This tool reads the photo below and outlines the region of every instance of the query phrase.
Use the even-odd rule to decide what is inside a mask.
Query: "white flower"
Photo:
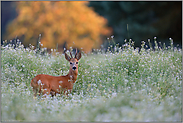
[[[37,80],[39,81],[36,83],[41,84],[41,80]]]

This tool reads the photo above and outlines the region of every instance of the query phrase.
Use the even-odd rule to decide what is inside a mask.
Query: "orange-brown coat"
[[[67,75],[63,76],[53,76],[44,74],[40,74],[33,78],[30,85],[33,87],[34,96],[38,95],[36,94],[38,93],[44,95],[46,94],[47,95],[51,94],[53,96],[57,94],[55,93],[61,94],[62,92],[67,94],[66,91],[69,92],[73,89],[73,86],[77,78],[78,72],[78,62],[81,57],[81,53],[80,51],[78,55],[76,50],[76,53],[75,58],[72,58],[72,55],[70,51],[71,57],[69,57],[65,52],[65,58],[70,62],[70,66],[69,73]]]

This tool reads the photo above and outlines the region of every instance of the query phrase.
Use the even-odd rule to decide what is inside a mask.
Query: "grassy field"
[[[95,54],[83,54],[83,55],[79,63],[79,74],[72,93],[67,97],[62,95],[52,98],[43,99],[41,98],[33,99],[33,93],[30,84],[32,78],[41,73],[58,76],[67,74],[69,69],[69,63],[65,60],[64,55],[58,54],[54,56],[46,54],[45,56],[36,54],[36,51],[29,48],[24,49],[22,45],[17,45],[15,49],[11,44],[1,46],[1,121],[120,121],[118,122],[127,121],[181,121],[182,111],[181,93],[182,91],[182,50],[172,46],[172,41],[169,47],[158,47],[155,41],[155,47],[146,48],[146,44],[142,43],[141,50],[135,49],[131,43],[127,43],[120,47],[116,47],[117,51],[104,53],[98,49]]]

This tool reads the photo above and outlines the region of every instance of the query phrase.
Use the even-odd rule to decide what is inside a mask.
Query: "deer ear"
[[[78,61],[81,57],[81,52],[78,53],[78,55],[77,53],[75,57]]]
[[[65,54],[65,58],[67,61],[71,61],[69,60],[71,59],[69,55],[68,56],[66,52]]]

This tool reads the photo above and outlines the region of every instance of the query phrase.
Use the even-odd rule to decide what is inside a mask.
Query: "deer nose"
[[[76,70],[76,69],[75,65],[72,69],[75,70]]]

